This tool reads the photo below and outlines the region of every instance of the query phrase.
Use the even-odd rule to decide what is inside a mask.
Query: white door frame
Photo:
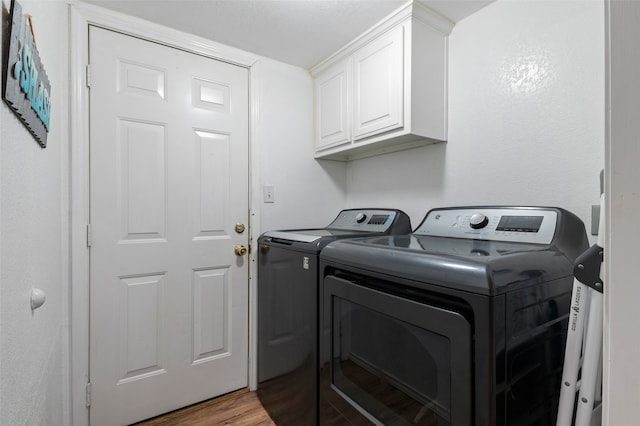
[[[640,174],[638,170],[640,155],[637,144],[640,127],[637,115],[640,105],[637,78],[640,67],[640,56],[637,49],[639,31],[640,4],[636,2],[624,2],[605,0],[606,91],[605,172],[605,223],[604,270],[604,330],[603,425],[635,424],[637,416],[638,388],[640,373],[637,368],[637,343],[640,338],[640,331],[637,326],[637,303],[640,291],[636,262],[638,241],[640,237],[637,219],[640,208]]]
[[[133,17],[74,0],[68,0],[70,7],[70,110],[71,156],[70,160],[71,176],[70,188],[71,202],[70,210],[71,216],[71,298],[70,302],[71,316],[70,325],[71,419],[74,426],[89,425],[87,386],[89,375],[89,251],[87,246],[89,215],[89,92],[86,85],[89,42],[89,25],[94,25],[197,54],[249,68],[249,174],[250,187],[249,202],[249,241],[253,246],[259,225],[259,181],[255,128],[258,110],[259,56]],[[249,280],[249,388],[257,388],[256,337],[256,287],[255,279],[257,268],[256,249],[250,255]]]

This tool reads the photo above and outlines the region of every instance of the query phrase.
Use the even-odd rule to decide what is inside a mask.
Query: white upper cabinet
[[[447,114],[447,37],[454,24],[419,3],[411,3],[400,9],[311,70],[315,83],[315,97],[316,157],[346,161],[414,147],[446,140]]]
[[[360,139],[386,131],[401,128],[403,123],[403,36],[404,28],[400,26],[381,36],[353,54],[353,58],[354,80],[353,78],[354,102],[353,112],[354,120],[353,125],[354,139]]]
[[[350,99],[348,88],[350,86],[351,74],[350,60],[344,60],[333,65],[315,80],[315,108],[317,112],[316,117],[316,150],[326,149],[347,143],[351,140],[351,128]]]

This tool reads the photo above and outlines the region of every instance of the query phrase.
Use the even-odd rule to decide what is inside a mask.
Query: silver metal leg
[[[576,280],[574,280],[569,321],[569,325],[566,343],[564,365],[562,379],[562,384],[556,426],[571,426],[573,418],[575,396],[578,389],[578,377],[581,365],[581,358],[583,338],[585,334],[586,311],[589,301],[591,289]]]

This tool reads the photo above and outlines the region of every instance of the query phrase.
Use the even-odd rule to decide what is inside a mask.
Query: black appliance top
[[[419,227],[410,235],[368,237],[334,242],[328,245],[321,254],[321,262],[336,267],[344,266],[409,280],[418,286],[421,282],[490,296],[506,292],[513,288],[544,282],[572,275],[574,259],[589,246],[583,222],[570,212],[559,208],[494,206],[488,207],[463,207],[434,209],[429,212]]]
[[[290,249],[314,253],[318,253],[330,242],[339,239],[381,235],[407,234],[411,232],[410,218],[403,211],[395,209],[363,208],[342,210],[334,220],[326,228],[312,229],[297,229],[277,231],[267,231],[259,237],[259,244],[270,244],[285,247]]]

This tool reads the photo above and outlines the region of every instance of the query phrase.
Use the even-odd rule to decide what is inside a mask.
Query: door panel
[[[248,223],[248,70],[236,66],[95,27],[90,28],[90,59],[91,65],[90,112],[91,222],[92,230],[90,290],[90,375],[92,386],[91,422],[99,425],[128,424],[247,386],[248,340],[248,260],[233,253],[235,244],[248,244],[247,233],[239,234],[234,231],[235,223]]]
[[[120,158],[116,159],[121,185],[121,204],[120,219],[122,240],[137,241],[159,238],[165,238],[166,218],[166,125],[140,122],[119,118],[117,124],[119,137],[116,142],[120,151]]]
[[[349,87],[351,83],[351,61],[345,60],[335,65],[320,76],[315,80],[316,114],[317,119],[316,138],[316,151],[348,143],[351,138],[350,95]]]
[[[403,89],[404,85],[403,78],[404,65],[403,61],[404,31],[403,27],[399,27],[377,39],[357,52],[354,56],[354,139],[358,140],[398,128],[403,127],[403,102],[404,98]]]
[[[165,321],[163,306],[164,302],[164,289],[166,282],[164,274],[158,274],[134,277],[121,277],[119,284],[119,298],[118,302],[120,322],[119,339],[118,343],[119,351],[119,384],[151,375],[165,372],[164,347],[163,337],[165,333],[163,325]]]

